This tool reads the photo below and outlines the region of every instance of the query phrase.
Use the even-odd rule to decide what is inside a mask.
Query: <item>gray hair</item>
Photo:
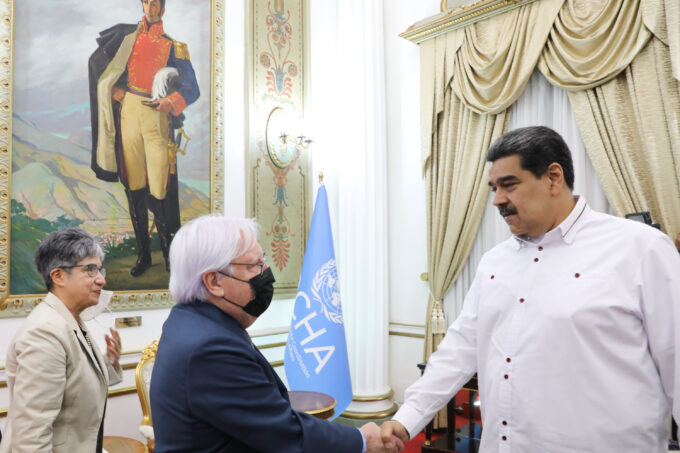
[[[93,236],[88,232],[81,228],[67,228],[50,233],[39,245],[35,255],[34,262],[37,270],[43,279],[48,291],[52,289],[53,283],[50,273],[53,269],[69,266],[73,266],[86,258],[95,256],[104,259],[104,253],[101,247]],[[65,270],[70,273],[70,268]]]
[[[171,273],[169,283],[169,289],[175,301],[179,304],[186,304],[198,300],[205,300],[209,295],[202,282],[202,274],[207,271],[221,271],[229,274],[231,261],[242,255],[257,242],[257,222],[253,219],[232,217],[216,214],[211,214],[199,217],[182,226],[173,238],[169,254]]]

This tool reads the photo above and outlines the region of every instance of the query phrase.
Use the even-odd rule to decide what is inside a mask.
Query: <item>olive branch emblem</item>
[[[320,268],[316,273],[313,280],[311,290],[314,299],[320,303],[325,317],[330,321],[339,324],[343,324],[342,309],[340,302],[340,294],[336,287],[337,283],[337,275],[335,259],[331,259]]]

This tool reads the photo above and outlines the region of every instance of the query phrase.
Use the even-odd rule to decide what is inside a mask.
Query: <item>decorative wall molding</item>
[[[247,215],[257,218],[260,225],[260,243],[276,278],[274,298],[294,298],[297,289],[311,217],[312,191],[310,141],[304,121],[307,100],[306,35],[306,0],[254,0],[249,2],[247,28],[247,66],[246,77],[249,88],[247,106],[248,123],[246,159],[246,181]]]
[[[510,10],[533,2],[538,0],[484,0],[468,5],[454,7],[446,11],[415,23],[402,33],[399,36],[417,44],[456,29],[462,28],[493,16],[504,13]],[[442,1],[442,5],[446,4]]]
[[[423,325],[400,323],[395,323],[393,322],[389,324],[389,336],[397,336],[413,338],[424,339],[425,335],[425,326]]]

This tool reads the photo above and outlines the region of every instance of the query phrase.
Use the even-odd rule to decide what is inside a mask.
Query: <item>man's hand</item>
[[[366,453],[396,453],[404,448],[404,444],[397,436],[387,436],[388,441],[384,443],[381,434],[381,430],[375,423],[371,422],[364,425],[360,428],[366,440],[366,446],[367,448]]]
[[[399,422],[395,420],[390,420],[382,423],[381,428],[381,434],[382,440],[386,445],[396,439],[401,443],[402,447],[409,440],[410,436],[408,432],[404,426]]]
[[[163,113],[168,114],[172,112],[174,107],[171,101],[166,97],[165,98],[161,98],[156,101],[158,105],[155,109]]]
[[[115,86],[113,86],[111,90],[111,95],[114,100],[118,102],[122,102],[126,92],[125,90],[119,87]]]
[[[110,328],[111,336],[105,334],[105,338],[107,346],[107,355],[110,363],[115,366],[119,361],[121,350],[121,339],[116,329]]]

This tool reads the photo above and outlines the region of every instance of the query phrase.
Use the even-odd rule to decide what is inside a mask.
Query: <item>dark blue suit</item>
[[[208,301],[174,306],[164,325],[153,370],[150,392],[152,415],[157,453],[174,452],[241,452],[360,453],[363,445],[361,434],[356,428],[323,421],[306,414],[297,412],[291,408],[286,388],[268,362],[251,342],[247,333],[234,319]]]

